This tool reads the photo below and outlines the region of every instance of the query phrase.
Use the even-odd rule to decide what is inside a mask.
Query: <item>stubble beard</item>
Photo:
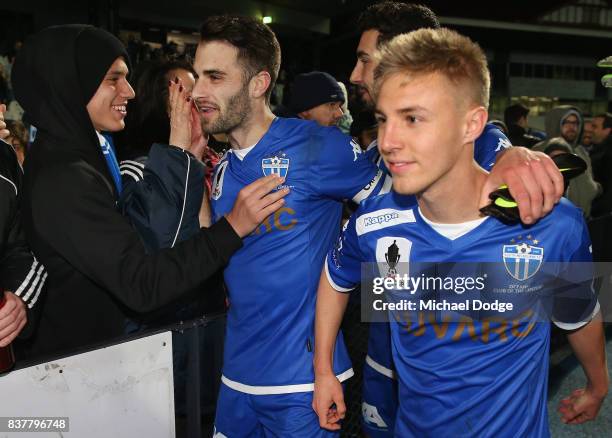
[[[245,84],[239,91],[228,99],[223,109],[219,107],[219,115],[217,119],[208,124],[202,121],[202,130],[208,134],[215,134],[228,133],[243,125],[245,121],[249,118],[251,112],[248,89],[248,84]]]

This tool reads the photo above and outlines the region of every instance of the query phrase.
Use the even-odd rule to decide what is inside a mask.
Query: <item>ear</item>
[[[266,94],[266,92],[271,85],[271,78],[269,73],[265,71],[261,71],[251,78],[249,86],[249,90],[251,97],[256,98],[260,98]]]
[[[484,128],[487,122],[488,118],[488,112],[483,106],[479,106],[469,110],[466,114],[465,123],[464,139],[464,143],[469,143],[473,142],[481,135]]]
[[[310,111],[308,110],[304,111],[303,111],[297,114],[299,118],[306,120],[310,120]]]

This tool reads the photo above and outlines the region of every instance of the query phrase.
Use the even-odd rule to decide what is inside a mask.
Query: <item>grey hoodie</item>
[[[587,164],[587,169],[584,174],[577,177],[570,182],[566,195],[568,199],[583,211],[585,218],[590,217],[592,200],[601,193],[601,187],[593,178],[590,158],[588,152],[578,142],[581,136],[583,125],[583,118],[581,112],[577,107],[566,105],[562,105],[552,109],[547,113],[545,121],[545,126],[548,139],[535,145],[532,150],[540,151],[544,151],[552,138],[561,137],[561,122],[571,114],[575,114],[578,119],[578,133],[575,140],[571,143],[568,143],[573,153],[581,157]]]

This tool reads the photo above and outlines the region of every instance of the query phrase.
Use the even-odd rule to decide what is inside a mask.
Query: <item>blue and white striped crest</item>
[[[525,243],[516,245],[503,245],[503,259],[506,270],[512,277],[520,281],[526,280],[536,274],[542,264],[544,248],[532,246]]]
[[[262,170],[265,176],[273,174],[279,175],[280,177],[285,178],[288,172],[289,164],[289,158],[282,158],[278,156],[273,157],[267,158],[262,159]]]

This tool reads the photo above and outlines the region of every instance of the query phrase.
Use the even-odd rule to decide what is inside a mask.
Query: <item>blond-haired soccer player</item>
[[[399,409],[394,436],[549,436],[546,403],[550,325],[543,314],[568,331],[568,338],[585,372],[588,384],[563,401],[560,410],[566,423],[579,423],[595,418],[608,389],[608,379],[599,306],[589,282],[590,240],[580,211],[565,199],[535,225],[509,225],[480,214],[478,207],[480,191],[487,175],[473,160],[474,142],[486,124],[490,81],[485,55],[477,44],[455,32],[443,29],[424,29],[396,37],[380,50],[374,92],[379,129],[378,138],[380,152],[393,178],[393,192],[365,200],[349,222],[337,245],[328,255],[318,290],[315,332],[315,392],[313,405],[323,427],[336,430],[345,410],[341,385],[332,373],[333,346],[349,292],[361,279],[361,262],[376,262],[381,277],[392,281],[385,295],[388,305],[410,300],[414,306],[408,313],[390,313],[394,363],[399,381]],[[464,295],[468,281],[462,278],[462,290],[431,291],[421,285],[405,293],[406,282],[401,283],[401,273],[417,278],[428,277],[419,262],[446,263],[451,284],[460,285],[453,272],[470,270],[469,266],[452,264],[463,261],[480,266]],[[491,295],[517,306],[513,314],[481,307]],[[572,285],[570,294],[549,288],[550,277],[565,277]],[[513,295],[506,292],[519,290],[526,293]],[[456,310],[459,303],[469,308]]]

